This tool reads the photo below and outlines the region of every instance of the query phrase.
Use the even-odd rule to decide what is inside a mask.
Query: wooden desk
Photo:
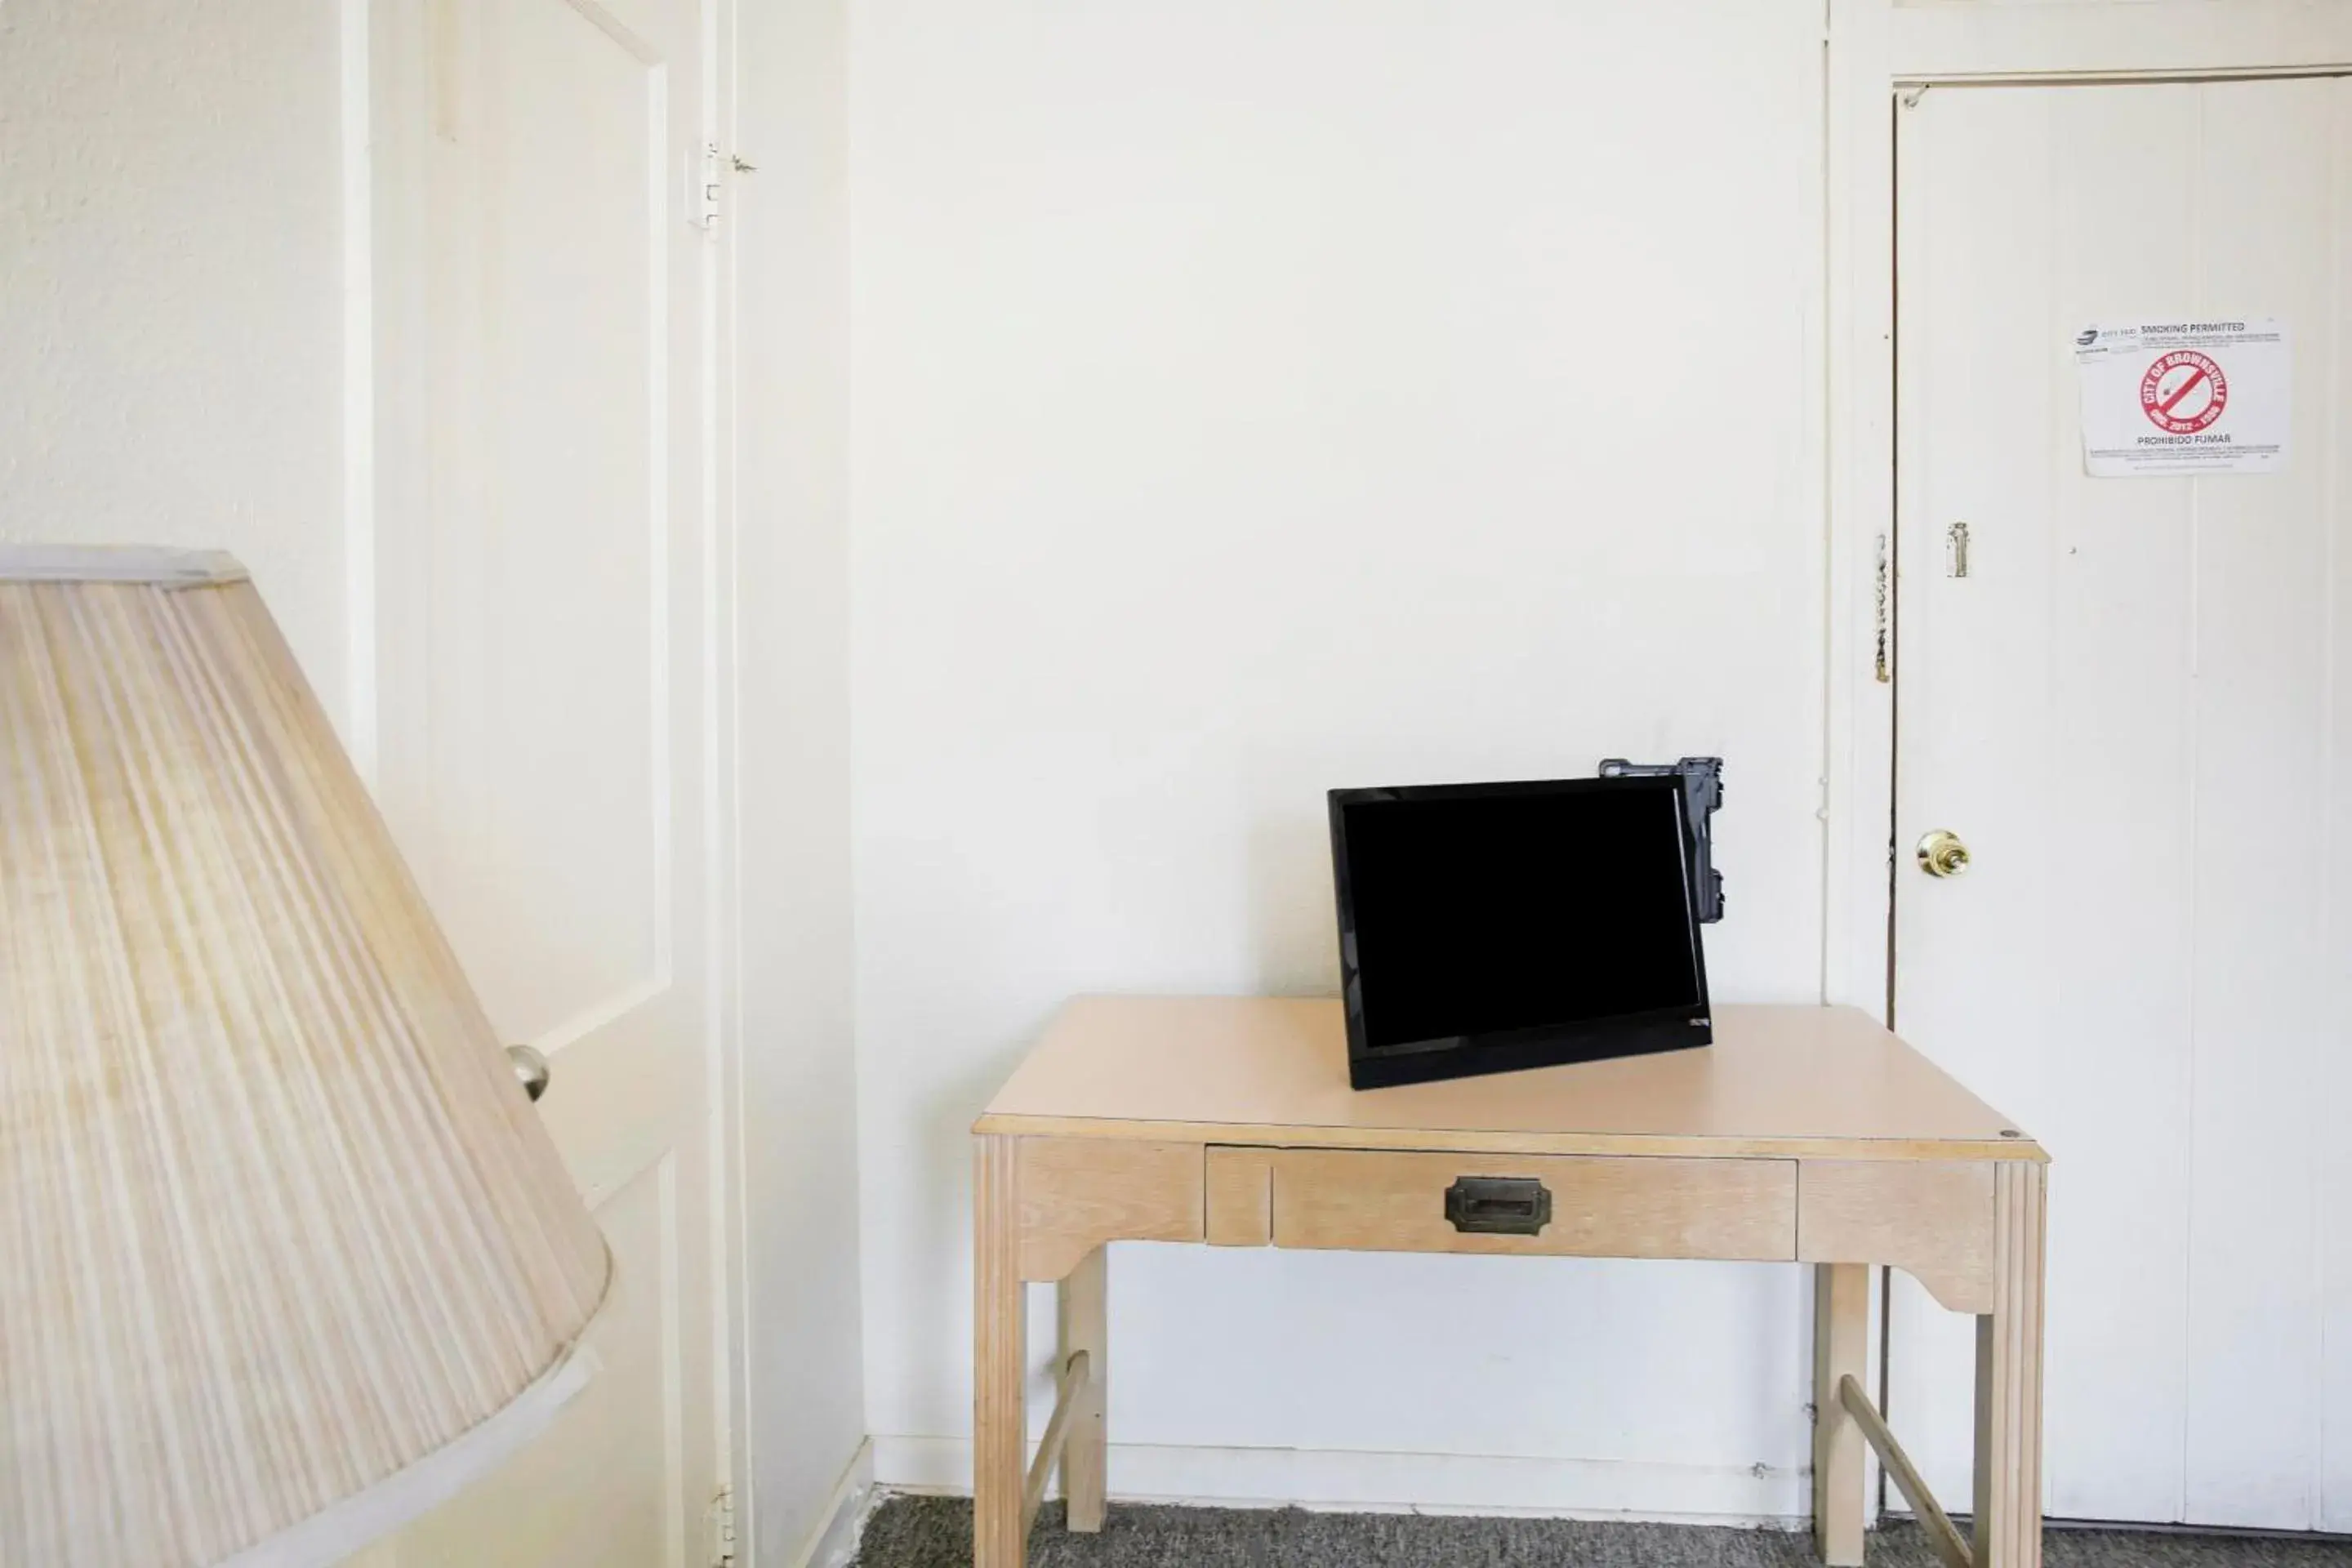
[[[1070,1002],[975,1124],[975,1562],[979,1568],[1021,1568],[1027,1524],[1058,1458],[1073,1531],[1099,1530],[1106,1502],[1106,1243],[1131,1239],[1339,1249],[1786,1261],[1816,1265],[1814,1515],[1820,1553],[1832,1565],[1863,1562],[1863,1443],[1875,1446],[1950,1565],[2039,1568],[2043,1151],[2011,1123],[1858,1010],[1809,1006],[1718,1006],[1714,1047],[1356,1093],[1348,1088],[1342,1015],[1336,1000],[1096,998]],[[1907,1270],[1946,1308],[1978,1317],[1974,1547],[1944,1520],[1863,1391],[1870,1264]],[[1059,1280],[1062,1356],[1056,1409],[1034,1467],[1026,1465],[1024,1283]],[[1466,1233],[1447,1218],[1448,1191],[1459,1178],[1507,1178],[1549,1217],[1535,1234]]]

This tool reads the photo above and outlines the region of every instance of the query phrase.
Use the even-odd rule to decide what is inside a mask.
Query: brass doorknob
[[[1939,878],[1955,876],[1965,870],[1970,862],[1970,853],[1961,839],[1949,830],[1938,828],[1927,833],[1919,839],[1916,847],[1916,858],[1920,868],[1929,875]]]
[[[545,1093],[551,1078],[550,1064],[543,1053],[527,1044],[506,1047],[507,1057],[529,1099],[535,1102]]]

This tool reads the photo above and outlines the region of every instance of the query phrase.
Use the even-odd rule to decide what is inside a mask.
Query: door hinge
[[[1874,575],[1874,679],[1879,683],[1891,683],[1891,604],[1890,563],[1887,536],[1883,533],[1877,536]]]
[[[706,1513],[707,1531],[710,1545],[709,1568],[734,1568],[737,1558],[734,1505],[730,1485],[720,1489],[711,1500]]]
[[[720,216],[726,167],[717,142],[705,142],[694,177],[697,226],[706,231],[715,231]]]

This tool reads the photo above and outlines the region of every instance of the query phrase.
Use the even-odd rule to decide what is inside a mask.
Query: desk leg
[[[975,1568],[1024,1568],[1025,1543],[1022,1520],[1026,1452],[1025,1363],[1025,1296],[1019,1266],[1019,1201],[1015,1138],[976,1133],[974,1146],[974,1557]]]
[[[1081,1351],[1088,1356],[1089,1378],[1087,1385],[1075,1398],[1061,1463],[1068,1530],[1094,1533],[1103,1529],[1106,1507],[1108,1363],[1107,1351],[1107,1245],[1095,1247],[1058,1286],[1060,1354],[1064,1364]]]
[[[2001,1162],[1995,1166],[1995,1311],[1977,1318],[1974,1510],[1974,1568],[2039,1568],[2042,1562],[2042,1380],[2044,1211],[2044,1166],[2032,1162]]]
[[[1865,1501],[1863,1431],[1843,1405],[1838,1385],[1845,1374],[1866,1382],[1869,1268],[1865,1264],[1815,1265],[1813,1504],[1816,1552],[1829,1568],[1858,1568],[1864,1562]]]

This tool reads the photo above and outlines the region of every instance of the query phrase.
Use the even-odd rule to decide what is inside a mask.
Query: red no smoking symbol
[[[2140,401],[2144,414],[2158,428],[2171,434],[2194,434],[2214,424],[2228,405],[2229,390],[2227,379],[2219,364],[2202,353],[2183,350],[2163,354],[2148,368],[2140,384]]]

